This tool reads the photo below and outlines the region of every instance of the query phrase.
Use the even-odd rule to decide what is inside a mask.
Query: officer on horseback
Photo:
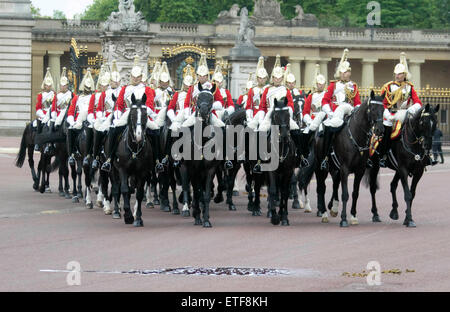
[[[259,57],[259,58],[256,70],[257,86],[251,87],[248,89],[247,98],[245,105],[246,114],[247,126],[255,130],[258,128],[259,123],[263,121],[264,117],[264,112],[259,110],[262,95],[264,92],[270,85],[266,84],[268,78],[268,74],[264,66],[264,56]],[[247,87],[251,84],[247,81]]]
[[[72,99],[74,95],[69,89],[69,81],[66,75],[66,67],[63,67],[60,80],[60,92],[57,94],[55,103],[51,109],[51,124],[55,127],[60,126],[66,111],[69,106]]]
[[[38,93],[36,104],[36,114],[37,118],[33,125],[33,130],[37,130],[37,134],[42,133],[43,123],[47,122],[50,118],[51,108],[56,101],[56,96],[54,91],[52,90],[53,86],[53,79],[50,72],[50,67],[48,67],[43,81],[41,85],[42,92]],[[34,150],[39,152],[39,145],[35,144]]]
[[[94,80],[91,75],[91,69],[88,67],[87,72],[83,78],[79,88],[81,95],[73,97],[72,102],[69,108],[68,114],[67,121],[69,125],[67,136],[67,140],[69,159],[69,165],[75,165],[75,159],[74,155],[75,153],[74,146],[76,136],[79,134],[85,120],[86,120],[88,113],[90,99],[95,86]]]
[[[391,145],[391,140],[394,140],[399,137],[402,124],[406,119],[406,118],[414,115],[422,107],[422,103],[418,97],[413,85],[409,80],[411,77],[411,73],[409,72],[406,57],[406,55],[403,51],[400,56],[400,63],[397,64],[394,69],[394,76],[395,80],[387,83],[382,87],[381,95],[383,98],[383,104],[385,108],[383,119],[383,123],[385,126],[385,132],[379,149],[380,159],[379,163],[380,167],[386,167],[386,158]],[[427,155],[431,165],[435,164]]]
[[[302,113],[303,115],[303,122],[306,124],[305,133],[307,133],[310,131],[316,131],[319,127],[326,116],[326,113],[322,109],[322,100],[325,94],[326,79],[320,72],[320,65],[316,63],[316,71],[314,77],[313,84],[313,91],[307,98],[304,105]]]
[[[344,117],[350,114],[353,110],[353,109],[361,104],[358,87],[356,83],[350,80],[351,74],[351,68],[347,58],[349,50],[345,49],[334,77],[340,79],[333,82],[332,80],[322,100],[322,110],[327,114],[328,118],[323,123],[325,127],[324,134],[324,155],[320,167],[323,171],[328,169],[328,155],[331,145],[333,133],[337,131],[344,123]]]
[[[111,70],[110,77],[109,86],[105,92],[103,97],[98,102],[95,113],[96,121],[94,124],[94,129],[101,132],[108,131],[111,123],[113,110],[115,103],[113,97],[117,99],[121,90],[120,85],[121,78],[117,66],[116,60],[113,60]],[[94,145],[93,152],[93,157],[92,168],[97,169],[99,165],[99,149],[98,151]],[[95,143],[95,137],[94,140]]]
[[[108,133],[108,147],[105,152],[107,159],[102,165],[101,170],[108,172],[111,170],[111,162],[115,155],[115,151],[117,147],[117,139],[126,126],[129,113],[129,108],[131,105],[131,98],[134,93],[136,98],[142,98],[143,94],[146,93],[146,99],[147,113],[148,117],[154,120],[157,116],[154,110],[154,90],[142,83],[142,78],[143,72],[142,68],[139,64],[139,57],[135,55],[134,65],[131,71],[130,80],[130,84],[122,87],[115,104],[113,115],[113,125],[110,126],[110,130]],[[147,126],[154,125],[156,122],[147,122]],[[157,134],[152,134],[152,140],[155,135]],[[153,149],[157,148],[156,143]]]

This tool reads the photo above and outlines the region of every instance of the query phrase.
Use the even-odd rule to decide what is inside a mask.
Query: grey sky
[[[73,15],[79,13],[83,13],[87,6],[93,3],[93,0],[78,0],[74,1],[52,0],[31,0],[33,6],[40,9],[41,15],[49,16],[53,16],[53,10],[59,10],[64,12],[67,18],[72,19]]]

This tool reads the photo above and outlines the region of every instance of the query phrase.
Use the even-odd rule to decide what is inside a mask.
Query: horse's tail
[[[23,165],[25,159],[27,146],[27,135],[29,134],[30,124],[28,124],[24,129],[22,137],[19,151],[17,155],[15,163],[16,167],[21,168]]]
[[[377,191],[379,188],[379,184],[378,173],[377,176],[373,176],[374,174],[374,168],[367,168],[365,172],[363,182],[364,180],[364,186],[367,188],[369,188],[373,180],[371,179],[375,179],[376,187]]]

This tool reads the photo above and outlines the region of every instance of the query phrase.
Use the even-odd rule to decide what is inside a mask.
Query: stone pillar
[[[410,79],[413,84],[415,89],[417,90],[421,88],[421,64],[425,63],[425,60],[409,60],[408,62],[409,70],[411,74],[411,79]]]
[[[0,134],[21,134],[27,122],[30,121],[31,103],[31,88],[32,36],[31,31],[35,23],[31,15],[31,2],[28,0],[0,0]]]
[[[366,88],[374,87],[374,80],[375,82],[374,75],[374,64],[379,61],[377,60],[379,59],[362,59],[362,78],[361,87]]]
[[[331,60],[331,58],[321,58],[319,63],[320,65],[320,72],[325,78],[328,84],[329,80],[328,73],[328,64]]]
[[[306,57],[305,60],[306,64],[305,65],[305,79],[304,84],[305,88],[309,88],[313,87],[312,85],[314,77],[316,64],[318,64],[320,60],[320,58],[314,57]]]
[[[238,58],[230,59],[231,64],[232,65],[231,74],[231,83],[229,89],[233,99],[237,99],[241,95],[243,91],[245,91],[247,81],[250,73],[253,73],[253,78],[255,75],[257,64],[257,59],[251,58],[252,59]]]
[[[296,78],[296,85],[300,87],[302,87],[301,72],[301,63],[304,59],[304,57],[289,57],[289,62],[291,65],[291,69]]]
[[[35,107],[35,103],[37,95],[41,90],[41,85],[45,74],[44,67],[44,56],[46,55],[46,51],[32,51],[32,78],[31,83],[32,81],[31,104],[31,121],[36,117],[35,114],[36,112]]]
[[[60,59],[61,55],[65,52],[61,51],[48,51],[49,59],[49,64],[50,70],[54,83],[54,88],[55,92],[58,92],[59,90],[60,73],[61,73]]]

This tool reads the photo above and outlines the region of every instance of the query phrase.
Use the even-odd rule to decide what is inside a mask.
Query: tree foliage
[[[218,14],[223,10],[229,10],[233,4],[237,3],[240,8],[246,6],[251,16],[254,5],[254,0],[134,0],[136,9],[142,12],[148,22],[174,22],[206,24],[212,24],[216,19]],[[422,29],[426,28],[445,29],[450,29],[449,6],[449,0],[378,0],[381,6],[381,25],[376,27],[389,28],[413,28]],[[295,5],[301,4],[305,13],[313,13],[319,21],[321,27],[366,27],[367,21],[367,15],[372,11],[366,8],[370,0],[357,1],[351,0],[279,0],[282,14],[289,20],[295,16]],[[93,4],[89,5],[81,18],[85,19],[106,20],[112,11],[118,11],[118,0],[94,0]]]

